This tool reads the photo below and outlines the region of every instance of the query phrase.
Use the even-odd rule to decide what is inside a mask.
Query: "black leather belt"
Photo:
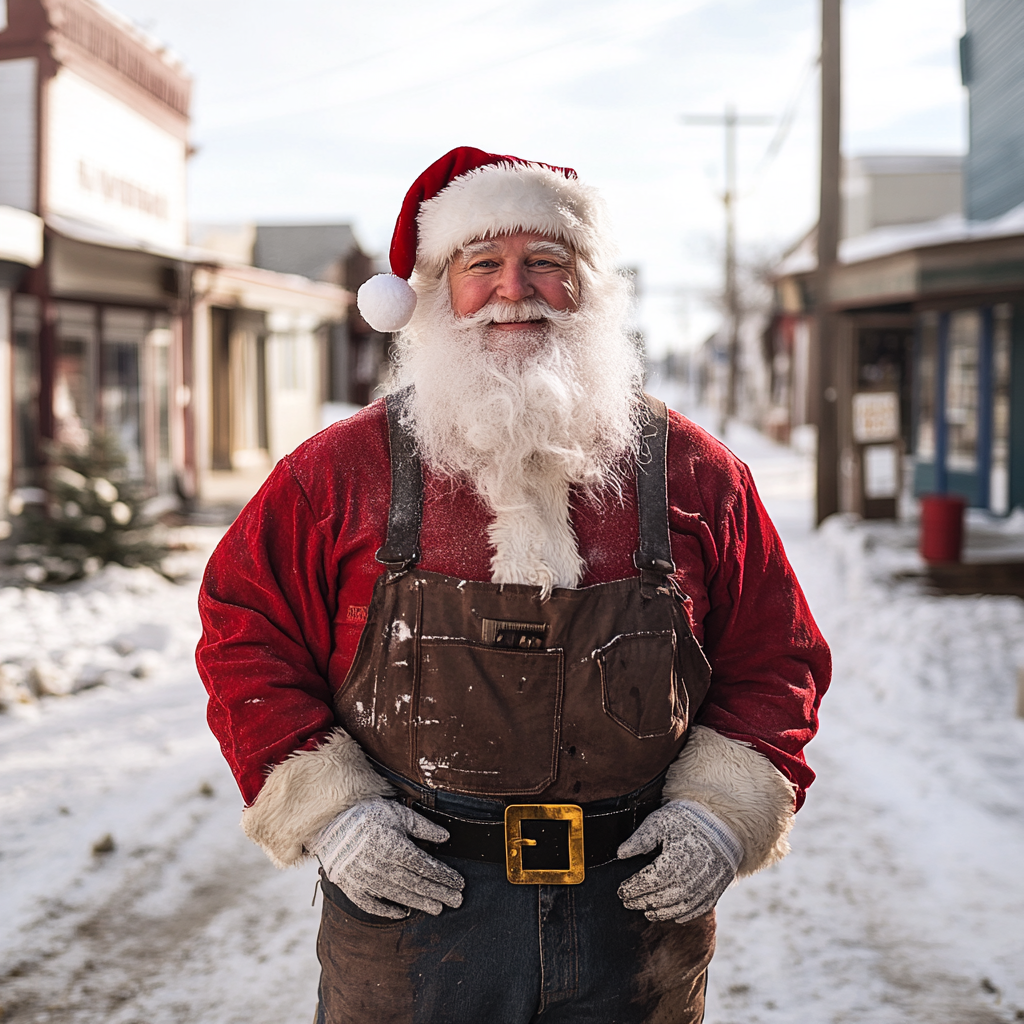
[[[440,845],[416,839],[417,844],[429,852],[490,863],[507,864],[508,839],[505,821],[471,819],[433,809],[414,801],[410,805],[416,812],[440,825],[450,833],[450,839]],[[618,847],[630,837],[646,816],[662,804],[658,796],[632,806],[616,810],[593,812],[583,809],[583,863],[585,867],[593,867],[616,860]],[[522,834],[530,848],[522,851],[523,865],[529,871],[561,870],[569,863],[569,835],[566,821],[537,818],[521,821]]]

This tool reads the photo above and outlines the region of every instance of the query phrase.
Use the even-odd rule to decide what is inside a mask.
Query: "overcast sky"
[[[604,189],[618,231],[624,264],[639,267],[642,290],[641,324],[652,352],[699,343],[715,323],[701,295],[721,284],[723,131],[680,124],[680,113],[719,113],[730,100],[744,113],[774,115],[796,108],[791,128],[774,161],[764,159],[776,129],[751,126],[740,131],[739,243],[749,253],[783,249],[813,223],[817,200],[817,92],[818,0],[478,0],[471,4],[447,0],[288,0],[112,0],[112,5],[181,55],[195,78],[190,214],[197,222],[351,220],[365,248],[385,252],[403,194],[420,171],[449,148],[464,144],[577,168],[582,178]],[[906,152],[962,153],[966,141],[965,100],[956,60],[964,0],[847,0],[844,4],[844,149],[847,154]]]

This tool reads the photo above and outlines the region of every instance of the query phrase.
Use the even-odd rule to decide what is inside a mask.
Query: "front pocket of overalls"
[[[321,868],[320,873],[321,878],[320,885],[324,900],[343,916],[361,924],[376,928],[391,929],[407,925],[425,915],[423,911],[412,908],[405,908],[408,912],[404,918],[395,919],[373,914],[363,910],[359,907],[345,894],[343,890],[329,879]]]
[[[562,650],[519,651],[468,642],[423,640],[420,645],[419,679],[413,712],[415,733],[414,766],[423,782],[430,787],[483,795],[539,793],[550,785],[556,776],[564,670]]]
[[[629,732],[641,739],[663,736],[674,730],[679,718],[676,685],[676,639],[674,630],[621,634],[593,654],[599,666],[602,684],[602,700],[605,713]]]

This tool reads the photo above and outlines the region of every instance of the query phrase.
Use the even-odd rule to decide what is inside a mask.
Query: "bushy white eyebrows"
[[[548,255],[562,262],[573,263],[573,256],[570,250],[561,244],[547,240],[536,240],[527,244],[526,251],[532,255]],[[495,239],[484,239],[466,244],[461,251],[463,261],[469,261],[483,255],[491,254],[500,248],[499,240]]]
[[[498,242],[494,239],[486,239],[466,244],[462,250],[462,255],[464,259],[469,260],[481,255],[495,251],[498,247]]]
[[[569,249],[558,243],[546,240],[537,240],[527,244],[526,251],[532,254],[540,254],[549,255],[563,262],[571,263],[573,259],[572,254]]]

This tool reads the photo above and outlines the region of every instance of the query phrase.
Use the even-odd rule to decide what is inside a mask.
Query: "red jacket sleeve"
[[[804,759],[803,748],[817,730],[817,709],[831,678],[831,656],[786,556],[781,541],[760,500],[747,467],[735,461],[735,480],[727,499],[719,503],[704,541],[713,544],[707,577],[709,609],[704,621],[704,647],[712,668],[712,684],[697,721],[735,740],[746,741],[770,759],[796,786],[798,809],[814,776]]]
[[[208,719],[248,805],[257,797],[266,771],[296,750],[317,746],[334,724],[334,714],[327,678],[331,644],[331,624],[335,611],[336,580],[327,580],[326,538],[318,526],[308,497],[285,458],[227,532],[208,563],[200,595],[200,612],[205,630],[196,653],[199,672],[209,694]]]

